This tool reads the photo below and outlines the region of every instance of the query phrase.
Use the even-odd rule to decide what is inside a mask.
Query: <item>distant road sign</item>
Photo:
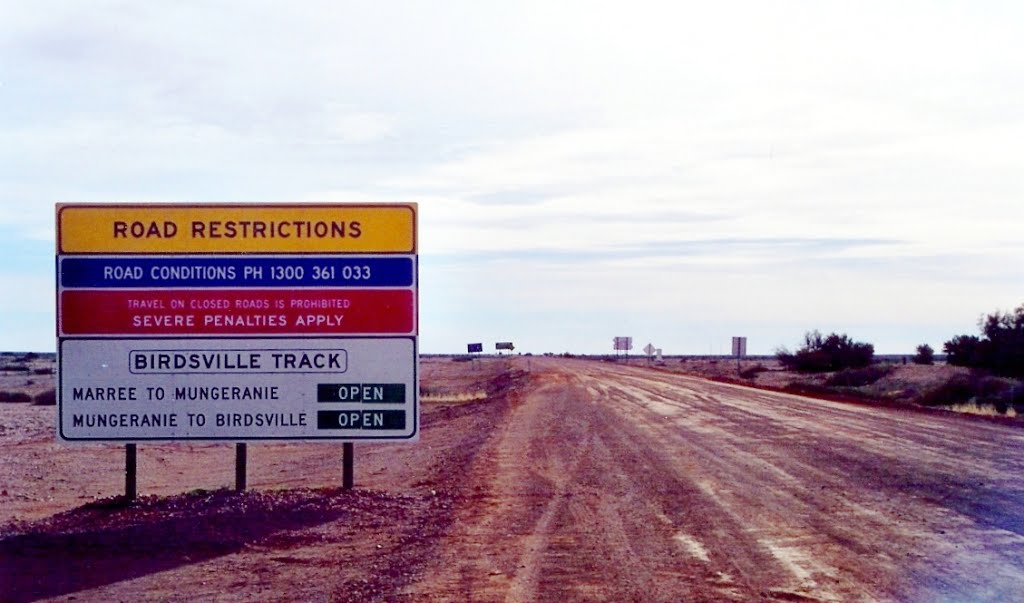
[[[495,346],[497,350],[507,350],[512,351],[514,350],[514,346],[512,342],[497,342]]]
[[[652,356],[655,352],[656,348],[651,344],[649,342],[643,349],[643,350],[647,356]]]
[[[615,337],[613,341],[614,345],[614,350],[619,351],[627,351],[632,349],[632,337]]]
[[[739,358],[746,356],[747,337],[732,337],[732,356]]]
[[[483,343],[471,343],[467,345],[468,353],[481,353],[483,350]]]

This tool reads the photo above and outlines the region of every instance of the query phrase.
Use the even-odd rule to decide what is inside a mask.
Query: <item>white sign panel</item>
[[[417,208],[415,204],[285,204],[69,204],[56,206],[58,378],[59,438],[69,441],[218,440],[416,440],[418,436],[418,291]]]
[[[746,356],[747,337],[732,337],[732,354],[734,357],[741,358]]]
[[[389,338],[201,339],[191,338],[141,339],[74,338],[61,341],[61,361],[67,368],[60,372],[60,438],[70,441],[219,440],[416,440],[419,434],[418,384],[415,338]]]

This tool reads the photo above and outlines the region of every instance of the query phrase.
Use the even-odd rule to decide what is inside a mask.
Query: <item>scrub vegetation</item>
[[[1024,376],[1024,304],[1011,312],[1003,313],[997,311],[979,319],[980,336],[970,335],[958,335],[943,344],[949,364],[985,370],[999,376],[1020,378]]]
[[[912,359],[913,365],[931,369],[932,377],[924,381],[907,378],[912,370],[895,371],[896,365],[875,362],[873,344],[857,342],[844,334],[823,335],[817,330],[806,333],[801,347],[794,352],[781,347],[776,356],[783,369],[794,374],[789,390],[821,395],[836,394],[905,401],[928,406],[961,409],[979,409],[984,414],[1015,416],[1024,413],[1024,315],[1024,304],[1009,313],[997,311],[978,320],[980,335],[963,334],[954,336],[943,345],[946,366],[936,366],[935,351],[927,344],[918,345]],[[756,379],[758,373],[740,373],[744,379]]]
[[[783,348],[777,352],[777,358],[787,369],[803,372],[815,373],[864,368],[871,364],[874,356],[874,348],[872,344],[852,341],[847,335],[833,333],[823,336],[818,330],[805,333],[803,346],[793,353]]]

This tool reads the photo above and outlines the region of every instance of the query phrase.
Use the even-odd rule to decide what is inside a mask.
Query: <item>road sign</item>
[[[652,356],[655,352],[656,348],[650,343],[645,346],[643,350],[647,356]]]
[[[497,350],[507,350],[512,351],[514,350],[514,346],[512,342],[497,342],[495,346]]]
[[[415,330],[415,291],[411,289],[350,289],[319,288],[287,290],[258,289],[150,290],[84,290],[62,289],[60,296],[61,314],[58,324],[60,336],[110,335],[115,336],[169,335],[182,336],[238,335],[414,334]]]
[[[632,337],[615,337],[613,341],[614,350],[619,351],[627,351],[632,350]]]
[[[190,205],[173,204],[99,205],[58,205],[57,212],[57,254],[89,254],[304,253],[338,254],[354,253],[416,254],[416,205],[309,204],[255,205],[250,204]]]
[[[63,439],[85,441],[301,439],[306,440],[413,440],[418,438],[418,291],[415,205],[57,205],[57,299],[59,436]]]
[[[59,434],[62,439],[80,441],[221,440],[393,440],[414,439],[418,432],[418,414],[410,411],[416,404],[417,386],[415,339],[409,338],[239,338],[235,339],[155,338],[146,339],[66,338],[60,342],[61,371],[59,377],[60,414]]]
[[[469,354],[476,353],[483,353],[483,343],[471,343],[467,345],[467,350]]]
[[[746,356],[747,337],[732,337],[732,354],[734,357],[741,358]]]

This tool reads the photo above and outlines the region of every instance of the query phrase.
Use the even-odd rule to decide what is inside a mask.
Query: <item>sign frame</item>
[[[65,442],[206,441],[295,441],[348,443],[358,441],[417,441],[420,427],[418,320],[418,208],[416,203],[293,203],[250,204],[238,203],[186,204],[172,203],[58,204],[56,209],[56,288],[58,371],[58,439]],[[403,340],[411,342],[411,368],[401,359],[390,360],[403,366],[405,392],[403,433],[382,435],[334,427],[294,436],[273,432],[265,434],[214,433],[205,435],[151,435],[135,432],[97,437],[64,434],[67,380],[80,377],[63,353],[67,342],[104,341],[111,349],[136,342],[146,347],[164,341],[172,349],[199,346],[216,353],[216,342],[242,349],[265,342],[302,346],[301,341],[323,341],[356,343],[360,341]],[[150,265],[172,265],[181,257],[200,265],[211,263],[235,265],[278,262],[300,267],[321,260],[339,265],[362,258],[395,265],[393,258],[411,263],[411,282],[386,280],[382,286],[361,287],[359,282],[343,284],[338,292],[411,291],[410,324],[370,326],[363,332],[338,323],[307,332],[267,331],[258,324],[248,332],[174,332],[161,323],[147,332],[121,326],[104,333],[92,322],[73,333],[64,331],[65,292],[95,291],[89,299],[118,300],[123,293],[155,299],[172,290],[186,296],[203,291],[229,300],[276,289],[278,295],[296,291],[308,296],[327,290],[307,281],[296,287],[283,283],[260,289],[228,283],[194,283],[187,279],[168,284],[97,283],[94,271],[85,286],[65,287],[62,270],[63,262],[118,262],[144,269]],[[314,409],[303,410],[314,424],[322,409],[339,408],[316,400]],[[203,235],[197,245],[190,248],[188,238],[169,240],[184,232]],[[343,373],[321,373],[312,380],[341,381]],[[283,412],[297,412],[294,403],[282,400]],[[205,400],[213,413],[218,406],[214,400]],[[243,224],[252,237],[239,237]],[[155,405],[145,412],[159,412],[162,407]],[[269,241],[268,249],[259,248],[258,243]],[[398,230],[377,233],[376,228]],[[230,237],[226,224],[233,224]],[[242,376],[232,373],[233,382]]]
[[[732,356],[738,358],[743,358],[747,356],[747,337],[743,336],[734,336],[732,339]]]

